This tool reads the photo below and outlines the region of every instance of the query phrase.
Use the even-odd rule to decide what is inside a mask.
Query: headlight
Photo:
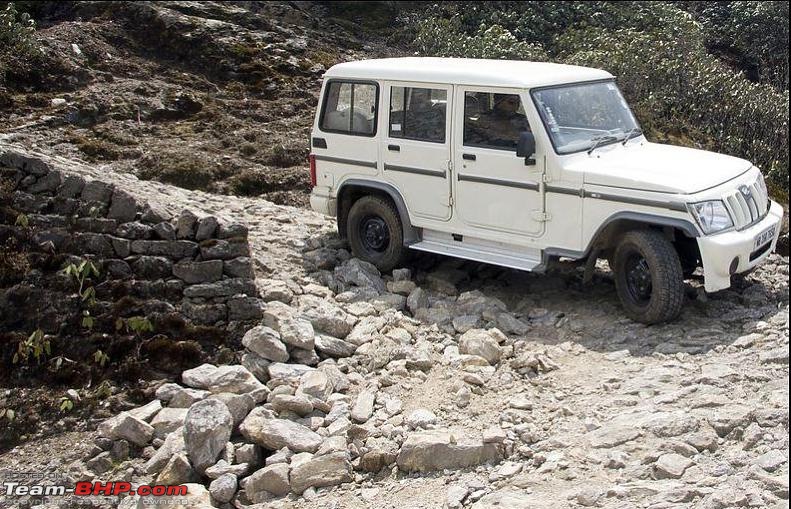
[[[729,213],[721,200],[713,200],[689,205],[690,212],[692,213],[701,228],[705,234],[712,234],[732,227],[734,224]]]
[[[759,176],[756,182],[760,191],[764,197],[768,197],[768,193],[767,186],[765,180],[765,178],[762,173],[759,173]]]

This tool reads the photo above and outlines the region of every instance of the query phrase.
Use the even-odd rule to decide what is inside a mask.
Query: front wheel
[[[613,256],[616,290],[627,315],[638,322],[652,324],[670,321],[674,319],[680,314],[684,299],[683,272],[679,257],[671,242],[660,232],[651,230],[638,230],[625,233]]]
[[[355,257],[373,264],[382,272],[388,272],[402,264],[407,250],[403,247],[403,230],[399,214],[391,202],[381,197],[368,195],[361,198],[354,203],[349,212],[347,222],[347,232],[351,249]]]

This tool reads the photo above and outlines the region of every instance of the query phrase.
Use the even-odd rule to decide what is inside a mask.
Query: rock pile
[[[156,390],[157,401],[105,421],[98,431],[111,447],[119,441],[131,442],[147,461],[143,470],[160,481],[207,484],[213,503],[262,503],[288,495],[312,498],[320,488],[367,479],[383,470],[410,473],[445,471],[495,464],[514,451],[514,442],[499,426],[485,431],[446,427],[434,413],[422,407],[405,414],[401,400],[386,390],[398,379],[423,378],[436,365],[453,366],[466,372],[468,383],[462,383],[468,398],[500,366],[511,371],[505,360],[515,361],[529,350],[496,328],[467,330],[463,335],[450,334],[405,315],[406,297],[387,291],[397,279],[385,280],[371,264],[348,258],[332,270],[333,286],[340,294],[311,282],[294,286],[264,279],[256,281],[265,303],[260,323],[244,333],[240,365],[218,366],[207,364],[182,372],[181,384],[165,383]],[[407,271],[395,271],[399,282],[412,293],[419,290]],[[463,295],[459,298],[468,305],[476,298],[480,310],[492,306],[485,297]],[[105,451],[88,460],[95,465]],[[531,376],[541,369],[535,364]]]

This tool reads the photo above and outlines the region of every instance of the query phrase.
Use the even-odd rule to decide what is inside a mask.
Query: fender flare
[[[351,178],[343,181],[338,188],[336,194],[340,208],[341,198],[344,192],[344,188],[351,186],[362,188],[374,189],[383,192],[392,199],[396,207],[400,217],[403,230],[403,242],[405,246],[417,242],[419,239],[418,229],[412,226],[407,207],[400,192],[393,186],[384,182],[355,178]],[[341,213],[338,209],[338,217],[341,221]]]
[[[692,238],[700,237],[700,231],[692,221],[680,218],[662,216],[639,212],[623,211],[611,215],[598,227],[584,251],[577,251],[560,248],[548,248],[544,250],[545,260],[549,256],[560,256],[575,259],[581,259],[590,255],[596,243],[603,231],[610,225],[618,221],[630,221],[644,224],[648,226],[667,226],[677,228],[684,232],[688,236]]]

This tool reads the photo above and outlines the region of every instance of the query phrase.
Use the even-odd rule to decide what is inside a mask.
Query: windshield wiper
[[[621,144],[625,146],[628,141],[634,137],[639,136],[643,134],[643,130],[639,127],[635,127],[626,132],[623,140]]]
[[[604,135],[597,137],[591,138],[592,145],[587,152],[589,155],[597,148],[606,143],[619,141],[617,137],[613,135]]]

